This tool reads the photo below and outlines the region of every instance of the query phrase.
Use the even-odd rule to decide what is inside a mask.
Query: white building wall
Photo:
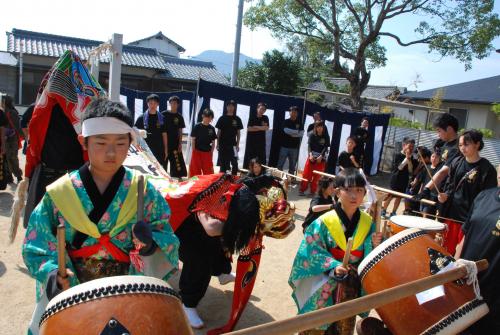
[[[141,41],[133,45],[155,49],[164,54],[179,58],[180,54],[177,48],[172,44],[165,40],[155,39],[157,38],[152,38],[152,39]]]

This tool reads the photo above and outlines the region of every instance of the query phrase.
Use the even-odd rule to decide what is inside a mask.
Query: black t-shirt
[[[352,153],[348,153],[347,151],[343,151],[339,156],[338,161],[338,165],[344,168],[344,169],[349,168],[355,168],[355,167],[350,158],[351,155],[354,155],[355,157],[356,162],[359,164],[359,157],[354,152]]]
[[[230,115],[222,115],[218,120],[215,127],[220,130],[220,139],[219,146],[227,146],[231,147],[236,145],[237,141],[237,131],[243,129],[243,125],[241,120],[238,116],[234,115],[228,116]]]
[[[333,200],[331,196],[329,196],[326,198],[320,195],[315,195],[310,202],[310,203],[309,211],[302,225],[304,229],[304,230],[315,220],[320,216],[325,213],[329,211],[330,210],[327,210],[319,212],[314,212],[313,213],[312,208],[317,205],[329,205],[333,204]]]
[[[448,201],[443,207],[443,216],[462,221],[466,220],[474,200],[481,191],[497,186],[497,174],[495,169],[487,159],[483,158],[476,162],[472,163],[467,162],[464,156],[458,156],[451,162],[449,174],[443,191],[447,193],[449,197]]]
[[[486,318],[480,321],[490,321],[486,324],[492,325],[493,324],[500,325],[498,318],[500,311],[500,186],[483,191],[476,197],[472,206],[471,213],[468,219],[462,228],[465,235],[465,239],[461,257],[468,260],[475,261],[482,259],[487,259],[489,264],[488,269],[478,274],[481,294],[487,303],[490,309],[490,316],[497,316],[496,320]],[[491,334],[495,333],[494,329],[500,328],[488,328]],[[482,329],[488,329],[484,324]]]
[[[247,133],[247,142],[252,144],[252,146],[262,147],[263,145],[265,148],[266,138],[266,131],[262,130],[263,131],[253,131]],[[269,119],[265,114],[260,117],[256,115],[249,118],[248,127],[257,126],[269,126]]]
[[[195,137],[195,149],[204,152],[208,152],[212,150],[212,145],[211,147],[212,142],[217,138],[215,128],[211,125],[205,125],[200,122],[194,126],[191,132],[191,137]]]
[[[177,150],[179,146],[179,130],[185,128],[185,123],[183,117],[180,113],[174,113],[166,111],[162,112],[162,114],[164,116],[164,120],[167,133],[168,141],[168,147],[169,151],[173,150]]]
[[[444,161],[444,165],[448,166],[449,167],[451,163],[457,156],[461,156],[461,154],[458,147],[458,139],[456,139],[445,143],[440,147],[442,160]]]
[[[313,133],[309,134],[309,139],[308,143],[310,148],[312,152],[320,153],[322,154],[326,152],[329,147],[330,143],[330,141],[329,137],[325,132],[321,135],[317,135]]]
[[[163,120],[163,125],[159,122],[157,114],[148,114],[148,125],[146,129],[144,122],[144,113],[136,120],[135,126],[140,129],[145,129],[147,132],[146,142],[151,150],[155,156],[159,161],[163,161],[164,150],[163,139],[162,133],[167,133],[167,129],[165,124],[165,120]]]
[[[293,148],[298,149],[300,145],[300,143],[301,137],[294,137],[287,134],[283,131],[282,134],[282,139],[281,146],[287,148]],[[298,118],[294,121],[289,118],[284,121],[283,128],[284,129],[286,128],[299,131],[301,128],[301,124]]]
[[[357,147],[363,147],[367,140],[369,135],[368,130],[360,126],[355,129],[353,133],[353,136],[357,145]]]
[[[413,173],[416,169],[418,165],[418,160],[411,158],[412,166],[412,173],[410,174],[409,168],[409,164],[406,164],[402,170],[399,170],[398,167],[403,161],[407,157],[403,153],[399,152],[401,153],[396,154],[394,158],[391,178],[390,183],[391,189],[400,192],[406,192],[407,187],[410,180],[413,176]]]

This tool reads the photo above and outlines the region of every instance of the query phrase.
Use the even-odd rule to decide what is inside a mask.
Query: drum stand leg
[[[358,321],[356,325],[356,331],[358,335],[392,335],[392,333],[387,329],[382,321],[374,317],[368,317]]]

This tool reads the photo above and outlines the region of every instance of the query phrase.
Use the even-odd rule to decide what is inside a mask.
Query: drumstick
[[[382,228],[382,238],[386,238],[387,230],[387,220],[384,220],[384,222]]]
[[[137,221],[143,221],[144,217],[144,177],[142,174],[138,176],[138,182],[137,207]]]
[[[67,278],[66,261],[65,252],[66,254],[65,241],[65,227],[64,223],[60,223],[57,227],[57,240],[58,262],[58,275],[62,278]],[[68,286],[66,282],[62,285],[62,289],[65,290],[69,288],[69,284]]]
[[[342,265],[346,269],[349,263],[350,256],[353,243],[353,239],[354,238],[350,237],[347,242],[347,244],[343,260]]]
[[[382,201],[378,199],[377,199],[375,203],[374,202],[375,207],[374,216],[375,216],[374,220],[376,225],[376,232],[380,232],[381,224],[381,213]]]
[[[436,183],[434,182],[433,177],[429,169],[425,163],[424,159],[420,151],[421,150],[417,150],[419,156],[429,177],[437,192],[440,193],[441,193]]]
[[[419,200],[413,198],[413,196],[403,193],[384,188],[374,185],[372,185],[373,189],[377,190],[378,191],[393,195],[398,197],[405,198],[411,200],[418,201],[425,204],[433,206],[436,206],[436,202],[427,199],[423,199]]]
[[[419,214],[431,216],[438,219],[448,220],[456,222],[462,224],[466,223],[465,222],[458,220],[453,219],[440,216],[431,214],[418,211],[412,210],[412,212]]]
[[[291,334],[315,328],[325,324],[348,318],[357,314],[394,302],[440,285],[460,279],[467,275],[467,270],[464,265],[450,270],[393,287],[355,299],[282,320],[275,321],[228,333],[234,335],[282,335]],[[488,261],[483,259],[475,263],[479,272],[488,268]]]
[[[281,173],[286,176],[290,176],[291,177],[299,180],[308,182],[308,180],[289,173],[287,173],[276,168],[272,167],[263,164],[261,165],[267,169],[270,169],[272,171],[277,171]]]

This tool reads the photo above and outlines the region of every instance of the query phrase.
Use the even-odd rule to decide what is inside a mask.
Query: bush
[[[412,122],[412,121],[406,119],[395,117],[391,117],[389,121],[389,125],[392,126],[405,128],[422,129],[424,128],[423,124],[417,121]]]

